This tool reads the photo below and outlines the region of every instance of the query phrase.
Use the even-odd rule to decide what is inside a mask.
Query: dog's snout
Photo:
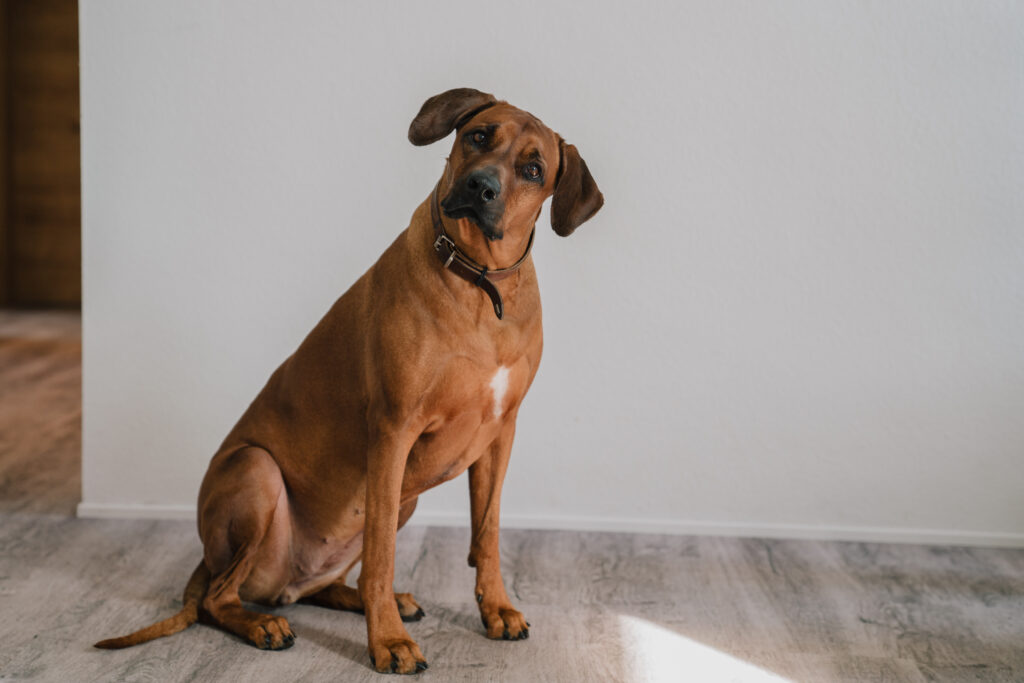
[[[502,239],[502,229],[498,227],[504,211],[504,200],[501,193],[500,169],[492,166],[470,170],[455,181],[449,193],[440,203],[446,216],[453,219],[468,218],[474,221],[486,237],[491,240]]]
[[[493,171],[483,170],[478,170],[467,176],[466,183],[466,187],[472,193],[474,197],[478,198],[484,203],[488,203],[498,198],[500,194],[501,188],[500,183],[496,175]]]

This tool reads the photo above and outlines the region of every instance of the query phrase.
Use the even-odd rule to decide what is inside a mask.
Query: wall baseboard
[[[662,534],[812,540],[1018,548],[1024,548],[1024,533],[914,528],[722,522],[616,517],[553,515],[528,515],[511,513],[501,515],[503,528]],[[193,520],[196,516],[195,506],[186,505],[106,504],[82,502],[78,505],[77,513],[80,518],[107,519],[115,518]],[[468,513],[418,511],[409,523],[418,526],[465,527],[469,525]]]
[[[1024,533],[1018,533],[914,528],[724,522],[639,518],[584,516],[550,516],[511,514],[502,516],[502,528],[640,533],[782,539],[840,541],[1018,548],[1024,548]],[[410,523],[427,526],[469,526],[468,514],[423,512],[416,512]]]
[[[196,505],[148,504],[92,503],[82,501],[77,505],[77,514],[78,518],[95,519],[154,519],[177,520],[196,520]]]

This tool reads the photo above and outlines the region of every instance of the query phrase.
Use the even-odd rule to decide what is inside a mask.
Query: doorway
[[[0,166],[0,307],[79,309],[81,302],[81,238],[78,16],[77,0],[3,0],[0,9]]]

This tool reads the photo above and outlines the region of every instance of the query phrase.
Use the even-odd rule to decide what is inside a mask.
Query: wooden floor
[[[34,512],[72,515],[80,498],[81,484],[81,326],[79,314],[66,312],[20,313],[0,310],[0,512]]]
[[[431,662],[421,679],[436,681],[885,681],[1024,681],[1024,551],[989,549],[570,532],[507,531],[502,534],[503,570],[510,593],[533,625],[529,641],[499,642],[485,640],[472,594],[473,572],[465,563],[469,539],[466,529],[410,527],[399,533],[395,586],[414,592],[429,616],[408,628]],[[299,604],[275,610],[289,619],[300,639],[284,652],[261,652],[224,633],[198,625],[180,634],[124,651],[97,651],[90,643],[143,625],[176,611],[184,582],[201,554],[193,524],[176,522],[78,520],[71,516],[79,484],[78,321],[65,315],[0,315],[0,681],[381,681],[368,667],[363,617]]]

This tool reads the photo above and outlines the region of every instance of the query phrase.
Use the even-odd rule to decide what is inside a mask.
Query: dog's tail
[[[104,649],[119,649],[128,647],[180,632],[193,624],[198,620],[200,603],[207,592],[210,580],[210,573],[204,562],[200,563],[191,576],[185,589],[182,609],[176,614],[169,618],[125,636],[105,640],[95,643],[94,647]]]

